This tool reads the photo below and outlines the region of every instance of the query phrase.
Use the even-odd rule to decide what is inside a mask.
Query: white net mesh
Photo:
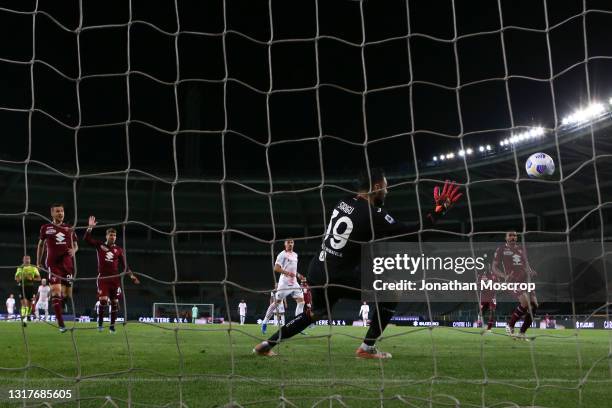
[[[458,180],[466,193],[464,203],[433,229],[415,231],[416,239],[500,239],[508,228],[517,228],[523,238],[566,241],[589,240],[600,243],[604,260],[609,239],[610,113],[612,82],[609,72],[612,11],[606,2],[585,1],[572,5],[555,2],[414,2],[317,1],[288,5],[282,1],[223,1],[198,4],[173,1],[152,4],[141,1],[112,4],[77,1],[64,4],[41,1],[6,3],[0,9],[8,39],[0,60],[6,90],[0,108],[9,141],[0,154],[2,240],[13,255],[31,252],[49,203],[64,199],[69,220],[81,231],[89,214],[96,212],[103,226],[121,225],[121,242],[144,288],[123,285],[122,316],[134,322],[155,299],[176,305],[216,298],[226,322],[237,319],[236,308],[243,295],[265,305],[275,277],[268,272],[284,238],[295,237],[303,271],[317,249],[337,198],[354,191],[350,183],[357,172],[386,167],[391,185],[390,208],[399,219],[420,220],[430,205],[432,187],[450,177]],[[0,373],[11,389],[73,389],[71,401],[41,398],[54,406],[459,406],[585,406],[602,405],[612,378],[612,332],[586,339],[580,330],[545,336],[521,349],[477,336],[478,331],[395,327],[379,342],[394,348],[393,364],[360,365],[351,354],[364,333],[335,326],[314,329],[309,337],[281,344],[279,361],[255,362],[249,352],[259,330],[230,325],[197,328],[148,322],[140,330],[129,324],[110,347],[121,362],[96,367],[101,357],[89,348],[91,327],[74,323],[68,336],[50,343],[67,353],[58,360],[44,355],[39,337],[58,335],[27,328],[18,333],[19,349],[0,361]],[[92,261],[84,247],[75,274],[75,292],[71,309],[78,312],[94,298]],[[558,170],[553,180],[527,180],[523,169],[526,156],[544,149],[555,159]],[[606,274],[606,300],[587,309],[573,302],[567,314],[574,326],[597,315],[609,323],[610,291]],[[603,106],[594,120],[563,123],[563,116],[599,100]],[[424,321],[440,321],[444,311],[431,302],[403,307],[405,313],[421,314]],[[35,406],[3,389],[2,403]],[[538,126],[545,135],[540,139],[519,136]],[[469,361],[463,371],[454,367],[462,356]],[[12,258],[4,261],[6,272],[15,268]],[[516,354],[516,361],[492,361]],[[341,310],[331,318],[347,319]],[[202,389],[212,398],[203,402]]]

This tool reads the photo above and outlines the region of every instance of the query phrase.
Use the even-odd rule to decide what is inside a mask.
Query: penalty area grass
[[[386,361],[356,359],[354,353],[365,333],[364,327],[320,326],[307,330],[308,335],[295,337],[276,348],[277,357],[260,357],[252,354],[252,348],[263,339],[258,325],[223,325],[207,326],[162,324],[154,325],[131,322],[126,325],[117,324],[117,333],[97,332],[95,324],[67,324],[72,329],[61,335],[53,324],[31,322],[24,330],[19,323],[1,322],[0,330],[0,407],[24,407],[24,401],[10,398],[10,390],[71,390],[71,399],[27,399],[25,406],[48,406],[67,407],[136,406],[201,407],[232,406],[272,407],[286,401],[286,406],[416,407],[479,406],[541,406],[548,407],[605,406],[609,404],[612,386],[612,363],[609,352],[612,331],[594,330],[529,330],[534,341],[526,342],[509,338],[500,329],[484,336],[476,329],[388,327],[379,349],[393,353],[393,359]],[[269,326],[269,334],[277,329]]]

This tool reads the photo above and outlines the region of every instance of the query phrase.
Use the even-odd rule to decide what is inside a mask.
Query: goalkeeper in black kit
[[[398,236],[418,231],[418,226],[397,221],[383,208],[387,189],[387,182],[384,172],[379,169],[372,169],[369,176],[362,177],[359,182],[358,195],[341,200],[334,208],[323,241],[319,256],[313,259],[309,266],[307,279],[311,288],[312,304],[268,339],[258,344],[253,350],[257,355],[271,356],[276,354],[271,350],[281,341],[288,339],[305,329],[317,319],[327,319],[328,313],[339,299],[360,299],[361,293],[354,283],[360,281],[361,243],[388,237]],[[377,350],[375,344],[394,314],[397,303],[379,302],[374,308],[374,312],[369,329],[363,342],[356,352],[356,357],[378,359],[391,358],[391,354]],[[457,185],[446,180],[442,190],[437,185],[433,191],[434,209],[425,216],[423,228],[427,228],[448,211],[462,196]]]

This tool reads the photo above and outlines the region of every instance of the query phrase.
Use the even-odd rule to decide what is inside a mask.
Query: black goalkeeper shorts
[[[342,271],[336,270],[329,265],[326,272],[324,262],[319,261],[318,258],[313,258],[310,263],[307,277],[312,296],[312,310],[317,319],[323,319],[328,316],[328,311],[331,311],[339,299],[348,299],[361,300],[361,290],[360,286],[361,276],[358,268],[353,271]],[[328,281],[328,288],[320,287],[324,285]],[[329,319],[334,319],[330,315]]]

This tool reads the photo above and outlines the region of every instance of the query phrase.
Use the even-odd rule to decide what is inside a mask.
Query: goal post
[[[204,304],[200,303],[184,303],[162,302],[154,302],[152,306],[152,318],[181,318],[186,319],[191,322],[205,324],[214,322],[214,311],[215,305],[211,303]]]

